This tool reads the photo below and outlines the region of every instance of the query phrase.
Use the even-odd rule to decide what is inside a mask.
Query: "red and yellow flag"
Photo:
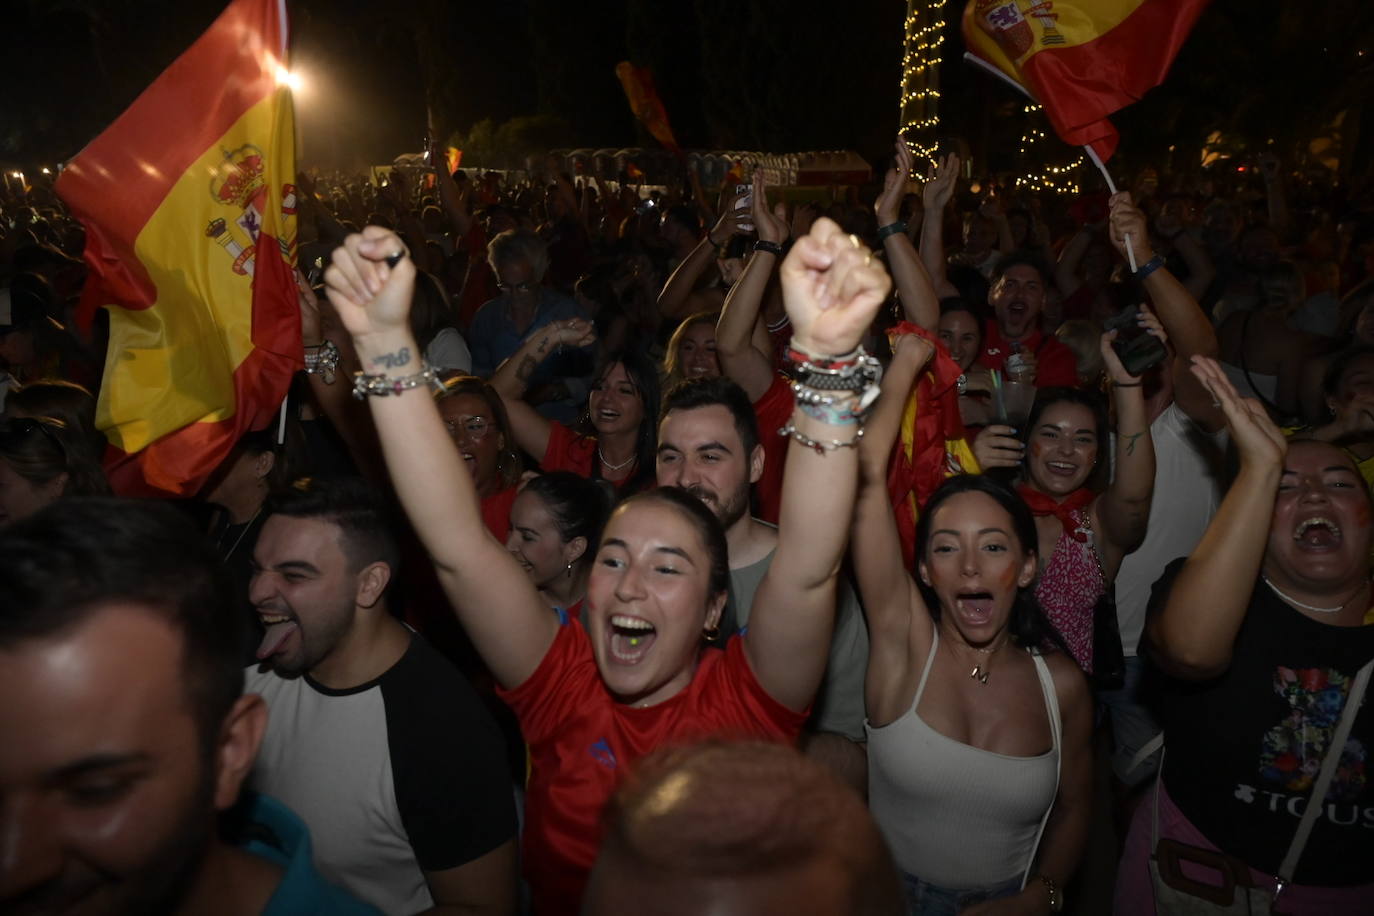
[[[1137,100],[1163,81],[1176,54],[1208,0],[969,0],[963,15],[962,30],[970,59],[1014,83],[1042,105],[1057,134],[1070,145],[1091,146],[1103,162],[1114,153],[1119,137],[1107,116]]]
[[[616,74],[621,83],[632,111],[658,141],[668,150],[675,152],[680,150],[668,120],[666,109],[659,95],[651,72],[648,68],[636,66],[627,61],[623,61],[616,66]]]
[[[90,271],[80,309],[86,321],[101,307],[109,308],[110,344],[99,397],[97,422],[110,442],[105,466],[115,491],[128,495],[193,495],[244,432],[267,426],[284,398],[294,371],[302,365],[300,323],[292,270],[296,255],[294,122],[286,77],[287,25],[284,0],[234,0],[222,15],[108,128],[66,165],[56,190],[88,232],[84,256]]]
[[[889,330],[889,337],[912,333],[932,342],[935,353],[909,393],[903,412],[900,434],[889,460],[887,484],[907,568],[914,571],[916,528],[921,509],[934,491],[948,477],[966,473],[980,473],[980,468],[967,441],[959,409],[957,385],[961,371],[943,344],[925,329],[904,320]]]

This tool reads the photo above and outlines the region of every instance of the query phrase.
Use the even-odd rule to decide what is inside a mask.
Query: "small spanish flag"
[[[292,270],[296,255],[294,124],[286,71],[287,25],[284,0],[234,0],[219,18],[109,127],[66,165],[55,189],[88,231],[84,258],[90,270],[79,313],[87,322],[101,306],[110,309],[110,341],[97,410],[97,423],[110,441],[105,468],[116,491],[126,495],[193,495],[245,431],[267,427],[284,398],[293,373],[302,364],[300,323]]]
[[[1141,98],[1147,91],[1161,83],[1207,0],[969,0],[963,15],[962,28],[969,59],[1018,86],[1042,105],[1057,134],[1069,145],[1090,146],[1103,162],[1116,150],[1119,137],[1107,116]]]

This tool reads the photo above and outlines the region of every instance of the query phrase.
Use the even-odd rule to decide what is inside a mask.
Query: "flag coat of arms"
[[[1103,162],[1115,151],[1119,137],[1107,116],[1141,98],[1151,88],[1161,83],[1207,0],[970,0],[963,14],[962,31],[970,59],[1017,86],[1041,104],[1057,134],[1069,145],[1089,146]]]
[[[193,495],[245,432],[269,425],[302,361],[299,315],[292,270],[295,258],[294,122],[286,75],[287,22],[283,0],[236,0],[116,121],[67,164],[56,185],[57,191],[87,231],[85,258],[89,271],[78,316],[87,322],[101,306],[109,310],[110,340],[97,409],[97,423],[109,441],[105,467],[115,491],[125,495]]]

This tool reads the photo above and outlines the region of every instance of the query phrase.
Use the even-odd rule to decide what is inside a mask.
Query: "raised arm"
[[[905,141],[899,137],[896,143],[896,157],[894,167],[888,170],[883,189],[875,203],[875,211],[886,257],[906,319],[920,327],[935,332],[939,319],[939,301],[929,275],[899,216],[900,208],[912,167],[912,155]]]
[[[1142,284],[1175,352],[1172,368],[1175,404],[1191,419],[1208,432],[1220,429],[1225,422],[1211,395],[1189,369],[1193,356],[1218,357],[1218,345],[1215,329],[1192,295],[1164,266],[1153,270],[1143,278]],[[1110,199],[1109,236],[1113,245],[1125,258],[1125,235],[1129,232],[1138,263],[1144,269],[1154,259],[1155,253],[1149,246],[1145,215],[1132,204],[1128,193],[1120,192]]]
[[[1054,283],[1063,299],[1072,296],[1082,284],[1077,272],[1081,262],[1092,242],[1097,231],[1091,226],[1085,224],[1067,242],[1055,264],[1054,273]]]
[[[1112,331],[1102,335],[1100,346],[1108,376],[1111,382],[1117,429],[1114,474],[1111,484],[1095,505],[1102,545],[1103,563],[1112,578],[1123,557],[1139,546],[1145,537],[1155,479],[1155,455],[1145,403],[1142,379],[1127,373],[1111,344],[1118,332]],[[1140,323],[1162,340],[1164,331],[1146,317]]]
[[[427,381],[416,376],[425,369],[407,322],[415,276],[415,266],[404,256],[391,268],[387,257],[405,251],[398,236],[388,230],[370,226],[336,250],[326,276],[328,295],[351,335],[366,372],[415,383],[410,387],[367,398],[391,479],[408,517],[435,564],[440,582],[471,639],[498,682],[511,689],[531,676],[553,642],[558,626],[518,562],[485,530],[475,487],[443,425]]]
[[[838,376],[853,381],[857,390],[820,392],[831,404],[809,404],[800,396],[790,424],[795,430],[786,460],[777,549],[754,601],[745,648],[754,674],[771,696],[795,711],[809,706],[824,672],[829,651],[835,610],[836,579],[847,540],[858,480],[859,410],[865,375],[855,370]],[[798,239],[781,267],[785,305],[793,327],[792,345],[814,362],[828,358],[842,364],[863,355],[858,346],[892,285],[884,269],[861,244],[828,219],[819,219],[808,236]],[[803,367],[802,382],[810,376]]]
[[[692,295],[701,276],[711,265],[720,249],[735,235],[742,231],[741,227],[749,221],[748,210],[734,208],[739,196],[731,198],[719,219],[691,252],[670,275],[658,297],[657,304],[659,314],[666,319],[680,320],[696,310]]]
[[[436,178],[436,185],[443,211],[458,239],[465,237],[471,228],[471,218],[468,208],[468,199],[460,190],[448,169],[445,151],[439,143],[434,142],[430,150],[431,162]]]
[[[517,445],[537,460],[542,460],[546,452],[552,424],[523,399],[528,384],[539,364],[563,346],[582,347],[595,342],[594,327],[586,320],[574,318],[551,322],[525,340],[517,351],[500,365],[490,379],[490,384],[500,397],[506,410]]]
[[[938,297],[949,297],[958,295],[958,290],[948,281],[946,253],[943,242],[944,222],[944,211],[953,196],[960,166],[959,156],[950,153],[938,167],[932,165],[928,173],[926,182],[922,189],[922,198],[925,215],[921,225],[920,246],[920,256]]]
[[[1183,678],[1204,679],[1221,674],[1229,666],[1235,639],[1246,613],[1269,537],[1271,518],[1287,449],[1286,440],[1257,400],[1240,398],[1216,362],[1205,358],[1194,358],[1194,373],[1222,405],[1232,437],[1240,454],[1240,470],[1217,513],[1172,586],[1164,609],[1147,621],[1148,634],[1159,661],[1170,673]]]
[[[915,334],[897,336],[893,343],[894,356],[882,380],[882,392],[867,422],[860,450],[860,481],[856,507],[851,526],[852,561],[868,625],[870,652],[869,683],[891,672],[904,673],[912,626],[923,629],[923,644],[928,645],[933,625],[919,591],[905,565],[902,547],[887,486],[888,465],[909,395],[934,350],[930,343]]]
[[[717,355],[723,374],[741,386],[753,402],[762,397],[773,383],[774,369],[770,354],[755,345],[755,332],[763,299],[779,257],[775,251],[758,249],[753,252],[740,276],[727,295],[717,324],[716,335]],[[751,214],[760,241],[781,247],[787,236],[787,225],[780,213],[769,210],[762,170],[755,171]]]

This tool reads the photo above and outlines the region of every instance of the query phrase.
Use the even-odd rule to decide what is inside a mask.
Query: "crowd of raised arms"
[[[1374,659],[1370,480],[1374,480],[1374,196],[1263,158],[1249,168],[1142,175],[1124,192],[1032,193],[969,172],[955,156],[917,165],[901,139],[884,181],[869,188],[770,189],[763,178],[708,190],[688,166],[661,186],[579,176],[553,157],[526,172],[394,171],[385,179],[302,174],[297,285],[304,351],[281,426],[245,435],[193,500],[116,499],[104,475],[96,403],[107,353],[102,323],[77,324],[84,234],[44,181],[0,194],[0,912],[107,914],[751,914],[1374,913],[1374,711],[1360,709]]]

